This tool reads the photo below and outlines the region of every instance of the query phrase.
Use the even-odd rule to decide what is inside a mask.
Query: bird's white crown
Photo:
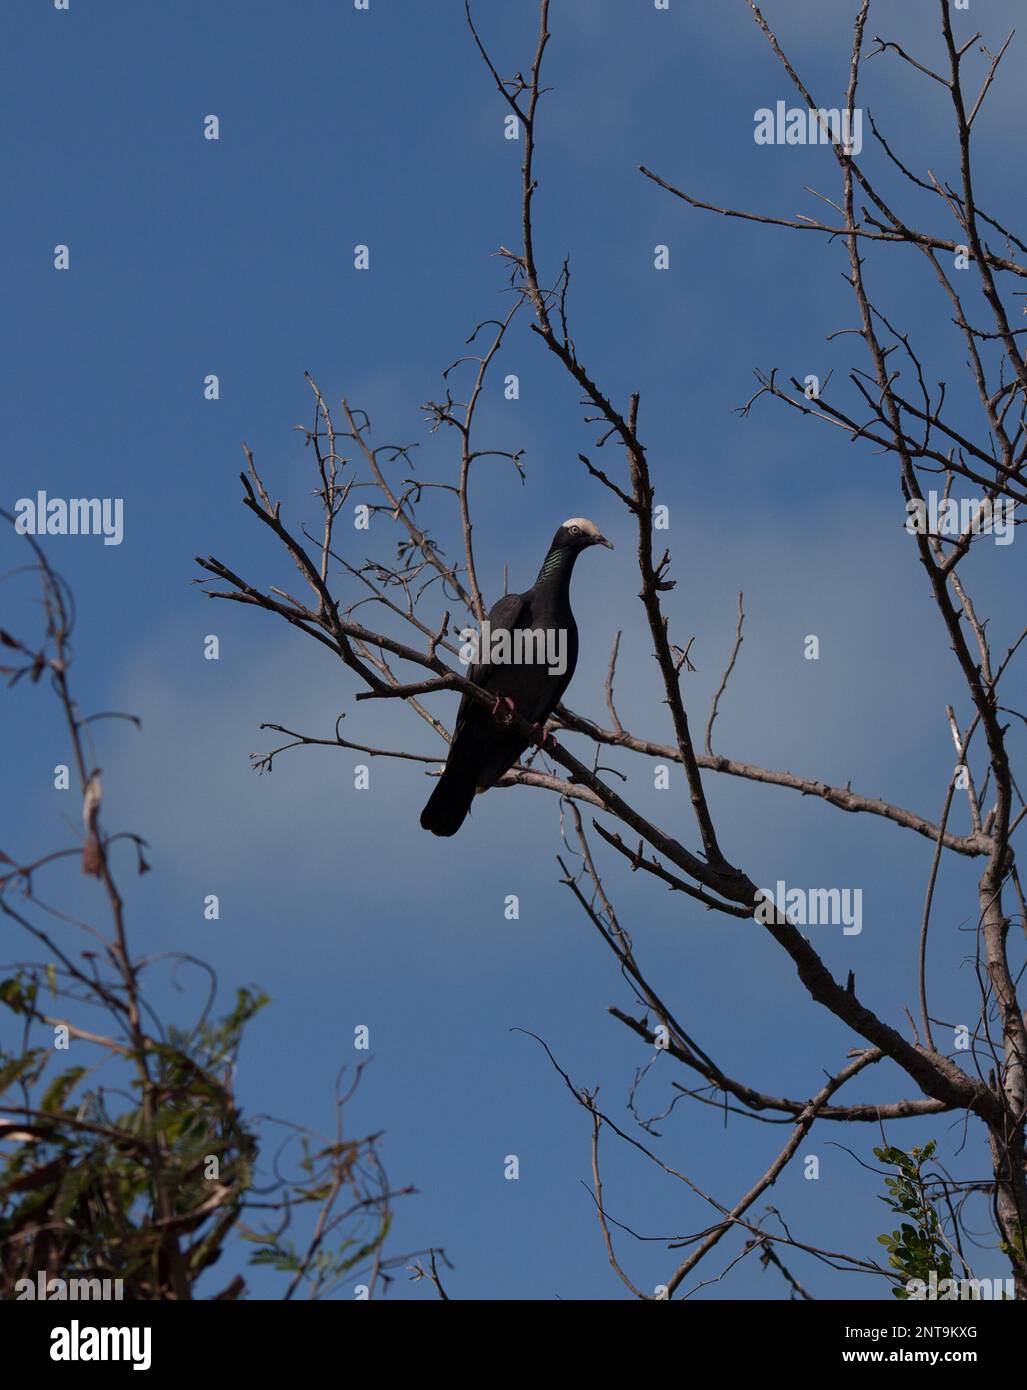
[[[599,536],[601,533],[594,523],[589,519],[582,517],[573,517],[566,520],[562,523],[563,528],[568,529],[574,526],[578,527],[582,533],[592,536]]]

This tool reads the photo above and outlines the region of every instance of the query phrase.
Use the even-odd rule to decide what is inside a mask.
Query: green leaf
[[[44,1111],[58,1111],[62,1109],[67,1098],[87,1069],[82,1066],[76,1066],[58,1075],[51,1083],[44,1093],[40,1103],[40,1108]]]
[[[13,1059],[0,1066],[0,1094],[6,1090],[36,1065],[43,1054],[43,1049],[30,1049],[21,1056]]]

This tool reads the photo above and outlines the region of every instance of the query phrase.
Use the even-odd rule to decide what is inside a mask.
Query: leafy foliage
[[[936,1152],[936,1142],[932,1140],[921,1148],[914,1147],[909,1154],[894,1146],[874,1148],[873,1152],[880,1161],[897,1169],[897,1176],[884,1179],[890,1195],[878,1198],[903,1219],[899,1228],[876,1238],[889,1251],[889,1264],[901,1274],[905,1283],[917,1278],[927,1284],[932,1270],[938,1282],[953,1277],[951,1253],[937,1212],[927,1191],[924,1169]],[[911,1297],[907,1288],[897,1284],[892,1287],[893,1296],[903,1301]]]
[[[302,1288],[312,1297],[325,1297],[362,1264],[370,1294],[405,1255],[385,1259],[381,1250],[392,1220],[392,1192],[377,1153],[378,1136],[343,1140],[343,1108],[360,1082],[361,1067],[344,1096],[336,1083],[333,1134],[327,1138],[290,1125],[290,1139],[300,1135],[303,1156],[293,1169],[283,1168],[277,1151],[267,1173],[256,1179],[268,1122],[245,1116],[234,1098],[234,1076],[244,1032],[269,999],[255,988],[238,989],[232,1007],[219,1019],[211,1016],[216,989],[210,968],[186,954],[134,959],[115,873],[120,841],[135,848],[137,873],[148,872],[142,840],[129,832],[107,835],[101,823],[102,788],[98,772],[88,771],[83,719],[70,692],[72,601],[35,541],[27,538],[36,558],[46,622],[42,646],[0,634],[5,645],[25,659],[12,679],[28,670],[34,683],[45,673],[63,711],[82,793],[85,842],[19,863],[0,850],[0,920],[6,941],[27,940],[36,958],[9,965],[0,981],[0,1020],[18,1042],[0,1049],[0,1298],[16,1297],[20,1279],[120,1279],[127,1299],[191,1299],[199,1279],[233,1243],[257,1242],[250,1264],[268,1264],[291,1276],[284,1297]],[[168,962],[175,971],[185,963],[208,973],[212,986],[188,1029],[162,1017],[146,993],[150,973]],[[58,860],[76,860],[100,893],[97,926],[36,897],[35,881]],[[215,1298],[236,1299],[246,1287],[238,1274]],[[257,1212],[268,1229],[253,1230],[243,1222]]]

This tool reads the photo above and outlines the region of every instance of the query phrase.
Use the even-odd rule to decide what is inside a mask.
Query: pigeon
[[[578,653],[578,635],[569,600],[570,575],[581,551],[596,545],[614,548],[591,521],[578,516],[565,521],[556,532],[533,587],[525,593],[504,595],[492,608],[479,636],[478,662],[470,667],[467,678],[496,696],[492,708],[465,693],[461,701],[445,768],[421,815],[420,826],[436,835],[454,836],[468,814],[475,794],[491,788],[529,747],[528,741],[508,727],[514,711],[534,726],[540,747],[546,741],[545,725],[573,677]]]

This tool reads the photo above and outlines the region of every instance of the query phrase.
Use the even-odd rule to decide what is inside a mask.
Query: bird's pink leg
[[[554,735],[546,728],[544,723],[538,723],[533,725],[534,741],[534,746],[543,751],[551,751],[555,749],[557,745]]]
[[[492,716],[502,725],[507,726],[512,722],[513,715],[517,712],[515,702],[509,696],[497,696],[491,712]],[[501,711],[501,706],[505,707]]]

